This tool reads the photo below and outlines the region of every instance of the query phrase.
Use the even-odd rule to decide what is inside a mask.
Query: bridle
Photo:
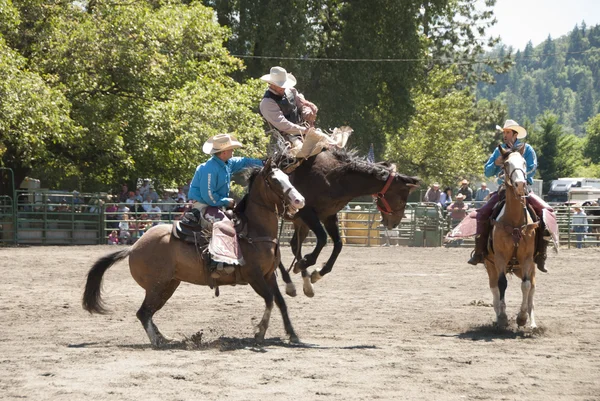
[[[254,203],[270,211],[274,210],[276,214],[280,217],[282,217],[287,209],[289,202],[287,202],[288,196],[292,189],[292,187],[289,188],[282,193],[281,194],[275,191],[273,187],[269,181],[269,175],[263,178],[267,188],[273,193],[281,200],[282,204],[282,210],[280,211],[277,203],[274,204],[274,208],[272,209],[264,204],[252,199],[250,200]]]
[[[382,190],[372,195],[374,199],[380,200],[383,206],[382,208],[377,202],[377,207],[380,212],[384,214],[393,214],[393,211],[385,198],[385,195],[390,187],[393,180],[396,175],[395,171],[390,171],[386,182]]]

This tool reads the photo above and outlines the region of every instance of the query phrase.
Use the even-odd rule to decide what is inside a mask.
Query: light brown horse
[[[535,275],[536,271],[534,259],[536,228],[538,223],[533,221],[526,208],[526,185],[527,181],[526,162],[523,156],[524,146],[511,150],[505,150],[499,146],[503,163],[503,168],[505,183],[506,202],[501,212],[493,223],[494,227],[492,232],[493,246],[489,251],[484,263],[488,273],[490,289],[493,295],[493,304],[496,315],[496,322],[499,327],[505,327],[509,324],[506,312],[505,293],[507,286],[506,273],[512,273],[521,279],[522,301],[520,309],[516,319],[518,326],[525,326],[529,317],[531,329],[536,327],[534,312]]]
[[[257,342],[262,342],[268,327],[274,299],[281,312],[286,332],[289,336],[291,342],[299,342],[288,316],[285,302],[278,288],[274,271],[280,261],[280,252],[277,235],[278,212],[283,212],[287,206],[293,205],[296,210],[304,207],[304,198],[291,184],[287,176],[280,170],[273,167],[270,159],[262,170],[257,170],[251,178],[252,183],[249,193],[245,199],[242,213],[247,220],[247,233],[240,240],[240,247],[246,264],[235,268],[240,271],[214,280],[207,274],[204,263],[194,245],[172,238],[172,225],[167,224],[154,226],[132,246],[100,258],[89,271],[82,302],[83,308],[91,313],[106,313],[101,297],[102,278],[106,270],[117,261],[129,257],[130,272],[135,280],[146,292],[145,298],[137,314],[153,346],[159,347],[172,340],[162,335],[152,320],[153,315],[164,306],[182,281],[200,285],[214,284],[218,286],[240,283],[248,283],[265,300],[266,308],[255,337]]]

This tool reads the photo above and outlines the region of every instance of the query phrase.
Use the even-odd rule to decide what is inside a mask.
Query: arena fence
[[[147,212],[138,205],[105,203],[106,194],[82,194],[57,191],[37,191],[18,191],[16,195],[18,201],[16,206],[10,197],[0,197],[0,244],[55,245],[108,244],[112,232],[119,243],[132,244],[143,235],[145,231],[154,225],[172,222],[181,218],[189,204],[174,203],[157,203],[158,208]],[[387,230],[380,224],[381,216],[373,203],[352,203],[338,214],[341,238],[345,245],[358,246],[400,246],[432,247],[447,246],[472,247],[473,239],[446,241],[445,236],[459,221],[454,221],[435,203],[408,203],[401,224],[395,229]],[[600,214],[600,207],[585,207],[589,222],[583,225],[586,233],[577,233],[572,223],[573,213],[570,207],[562,205],[553,205],[557,213],[561,245],[569,247],[599,246],[600,242],[600,217],[593,214]],[[282,243],[289,243],[293,234],[293,224],[285,221],[280,231]],[[311,232],[306,240],[309,244],[317,241]],[[471,210],[480,205],[472,204]]]

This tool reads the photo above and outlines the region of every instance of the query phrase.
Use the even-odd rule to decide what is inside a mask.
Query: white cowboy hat
[[[226,150],[244,147],[236,138],[229,134],[218,134],[205,142],[202,149],[204,153],[209,154],[214,154]]]
[[[457,200],[461,200],[465,199],[465,195],[461,194],[457,194],[455,199]]]
[[[260,79],[264,81],[282,88],[291,88],[295,86],[297,82],[295,77],[291,73],[287,73],[287,72],[284,68],[277,66],[270,68],[270,74],[263,75]]]
[[[509,129],[518,132],[517,139],[521,139],[526,137],[527,136],[527,132],[525,128],[521,127],[516,121],[510,119],[505,121],[504,127],[500,127],[499,125],[496,125],[496,129],[501,130],[505,130]]]

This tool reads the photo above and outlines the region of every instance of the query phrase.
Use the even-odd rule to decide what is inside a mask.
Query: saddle
[[[241,238],[247,230],[243,214],[234,215],[233,211],[227,211],[225,214],[227,218],[221,221],[210,222],[211,217],[223,213],[217,208],[208,207],[199,224],[188,220],[183,220],[174,222],[171,234],[175,238],[186,243],[194,246],[202,259],[208,275],[214,272],[209,269],[211,262],[215,265],[227,265],[235,267],[236,281],[240,284],[246,284],[239,276],[239,267],[245,263],[239,245],[238,238]],[[218,274],[230,274],[232,273],[223,272]]]

